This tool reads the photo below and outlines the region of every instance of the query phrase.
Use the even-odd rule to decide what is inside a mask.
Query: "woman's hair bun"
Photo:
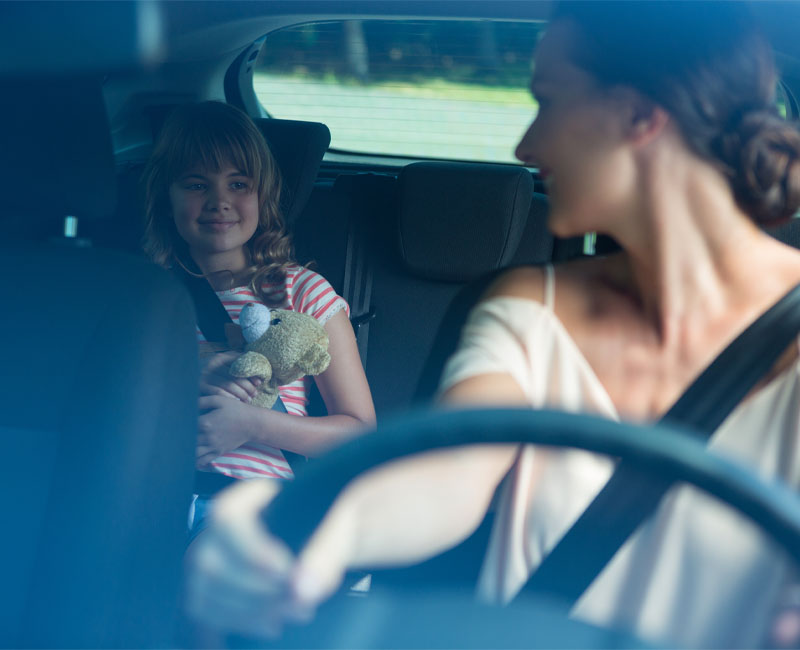
[[[711,144],[717,158],[722,164],[738,203],[757,222],[766,226],[793,216],[800,205],[800,132],[791,124],[786,121],[772,108],[751,108],[739,111],[730,119],[720,135]]]
[[[763,225],[793,216],[800,204],[800,136],[793,125],[783,120],[773,108],[777,76],[773,52],[747,2],[651,2],[571,0],[558,3],[553,20],[569,20],[580,32],[580,38],[573,39],[569,52],[572,62],[590,74],[603,87],[631,87],[669,112],[691,150],[718,167],[725,175],[740,207]]]

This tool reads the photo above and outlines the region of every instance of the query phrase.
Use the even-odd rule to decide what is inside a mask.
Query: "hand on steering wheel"
[[[282,541],[268,533],[261,523],[260,514],[278,492],[281,484],[271,480],[243,480],[221,493],[215,502],[212,514],[213,524],[192,544],[186,606],[189,613],[204,624],[223,630],[260,638],[274,638],[280,635],[285,622],[302,622],[311,619],[316,606],[337,589],[344,574],[344,565],[335,563],[335,556],[324,540],[312,540],[299,557],[295,556]]]

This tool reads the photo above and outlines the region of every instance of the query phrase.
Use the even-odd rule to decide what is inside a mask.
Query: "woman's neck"
[[[763,288],[763,278],[754,270],[772,247],[769,240],[737,206],[724,178],[706,163],[693,159],[685,160],[680,164],[667,160],[654,161],[649,165],[644,165],[639,194],[628,218],[622,218],[617,232],[610,233],[621,245],[628,255],[622,257],[617,270],[621,284],[637,296],[644,316],[653,325],[663,348],[690,345],[694,337],[713,330],[710,326],[751,307],[759,300],[757,291]]]

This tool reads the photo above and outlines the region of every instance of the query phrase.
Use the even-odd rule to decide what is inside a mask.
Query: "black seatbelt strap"
[[[350,306],[351,320],[362,365],[366,371],[367,364],[368,342],[370,321],[375,317],[375,312],[371,305],[372,289],[372,270],[370,261],[368,257],[368,248],[363,226],[360,222],[363,216],[356,210],[349,216],[343,286],[344,299]]]
[[[670,481],[642,480],[642,475],[633,465],[622,461],[601,491],[530,577],[523,588],[523,592],[545,594],[558,597],[569,611],[635,530],[655,511],[664,495],[672,485]],[[768,372],[800,331],[800,284],[789,292],[738,336],[693,383],[660,421],[694,430],[708,439],[743,398]]]
[[[194,276],[180,268],[176,273],[187,288],[194,303],[198,327],[207,341],[218,343],[227,343],[227,336],[225,330],[225,325],[233,322],[230,316],[205,277]]]

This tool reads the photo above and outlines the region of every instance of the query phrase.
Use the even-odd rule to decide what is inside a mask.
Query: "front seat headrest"
[[[528,215],[534,188],[530,172],[519,166],[471,163],[418,162],[404,167],[399,177],[399,232],[400,254],[407,268],[415,274],[430,280],[467,282],[508,264],[517,249]]]
[[[59,219],[69,215],[84,219],[95,219],[112,215],[115,205],[116,180],[114,174],[113,153],[105,105],[99,79],[48,79],[38,78],[34,80],[10,80],[0,81],[4,99],[0,111],[0,168],[0,191],[3,197],[0,218],[23,216],[27,219],[42,220]]]

